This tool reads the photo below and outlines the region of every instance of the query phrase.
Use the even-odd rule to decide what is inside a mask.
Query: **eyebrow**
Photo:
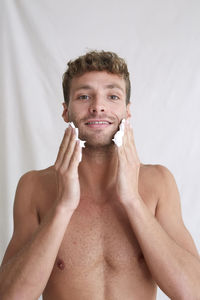
[[[116,88],[122,91],[123,93],[124,91],[124,89],[119,85],[115,83],[116,84],[109,84],[105,86],[105,88],[110,89],[115,89]]]
[[[119,85],[115,83],[116,84],[109,84],[104,86],[105,89],[114,89],[116,88],[122,91],[123,93],[124,91],[124,89]],[[93,88],[92,86],[88,85],[83,85],[78,87],[74,90],[76,91],[83,90],[92,90]]]
[[[83,90],[81,89],[88,90],[93,88],[89,85],[83,85],[78,87],[74,90],[76,91]]]

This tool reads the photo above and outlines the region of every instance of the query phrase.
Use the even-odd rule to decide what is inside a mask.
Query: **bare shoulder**
[[[19,180],[16,191],[15,195],[14,208],[18,208],[18,206],[21,210],[21,206],[23,210],[23,208],[26,203],[31,201],[31,197],[34,190],[35,186],[37,183],[38,171],[32,170],[31,170],[22,175]]]
[[[12,237],[6,251],[2,264],[6,263],[9,259],[19,251],[23,246],[32,236],[39,226],[39,221],[37,207],[37,203],[42,199],[41,195],[44,183],[50,181],[46,178],[52,178],[53,171],[51,167],[43,170],[32,170],[27,172],[21,176],[18,182],[15,195],[14,204],[13,214],[14,224],[14,228]]]
[[[165,166],[160,164],[141,164],[140,171],[140,175],[143,180],[144,181],[148,182],[159,194],[170,188],[170,183],[175,182],[175,180],[174,176],[170,170]]]
[[[143,164],[141,163],[140,169],[142,170],[140,171],[146,172],[147,175],[151,175],[150,174],[154,177],[156,176],[160,176],[167,173],[171,173],[169,169],[165,166],[160,164]]]
[[[140,168],[139,179],[139,184],[143,190],[145,190],[149,193],[150,191],[155,195],[153,196],[157,196],[157,193],[159,193],[160,185],[162,183],[163,179],[162,172],[164,172],[165,167],[161,165],[155,164],[157,165],[149,164],[141,164]]]
[[[162,201],[169,201],[176,203],[180,206],[180,195],[175,176],[174,175],[170,169],[163,165],[159,164],[155,165],[154,164],[154,169],[155,177],[157,185],[157,188],[159,200],[162,204]]]
[[[145,165],[142,167],[144,175],[143,176],[147,178],[152,187],[155,191],[158,202],[157,201],[156,215],[157,219],[161,222],[169,220],[174,215],[175,222],[182,221],[181,210],[181,202],[179,190],[174,176],[170,170],[165,166],[158,164],[156,165]]]
[[[150,198],[149,196],[150,194],[155,208],[155,213],[158,209],[166,201],[171,202],[175,200],[176,203],[179,195],[179,194],[175,179],[172,173],[166,166],[159,164],[141,164],[140,168],[139,179],[139,191],[145,201],[147,198],[146,205]]]
[[[48,178],[52,177],[53,173],[53,167],[48,167],[48,168],[40,170],[32,170],[25,173],[21,176],[18,183],[16,192],[20,192],[22,189],[24,193],[25,191],[29,197],[25,198],[28,199],[33,194],[36,189],[40,187],[44,182]]]
[[[36,189],[40,188],[40,187],[45,185],[45,183],[50,184],[51,181],[55,179],[55,174],[53,166],[51,166],[49,167],[44,169],[38,170],[32,170],[22,175],[19,181],[18,186],[28,189],[29,189],[30,192],[32,192]]]
[[[50,165],[50,167],[43,169],[30,171],[26,173],[20,178],[19,185],[19,190],[21,190],[23,194],[29,195],[30,196],[23,201],[28,201],[27,205],[28,205],[37,212],[37,215],[40,208],[47,200],[51,198],[50,196],[54,194],[55,194],[56,180],[54,167]],[[19,197],[21,202],[22,202],[24,197]]]
[[[25,223],[26,218],[28,218],[33,221],[34,225],[33,227],[36,227],[37,219],[37,201],[36,201],[40,194],[41,189],[43,185],[44,178],[46,177],[45,174],[47,172],[47,168],[43,170],[32,170],[27,172],[20,177],[16,190],[14,202],[14,232],[18,231],[18,228],[20,231],[23,224],[22,219]]]

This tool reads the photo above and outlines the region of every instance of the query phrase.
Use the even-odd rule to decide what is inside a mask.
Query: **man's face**
[[[70,99],[68,107],[64,103],[64,108],[63,117],[66,122],[73,122],[79,129],[79,138],[86,141],[86,145],[94,147],[107,146],[112,144],[112,139],[115,133],[118,131],[121,120],[130,116],[130,105],[126,105],[126,91],[125,80],[117,75],[105,72],[106,71],[93,71],[83,74],[82,76],[73,78],[71,82],[70,95]]]

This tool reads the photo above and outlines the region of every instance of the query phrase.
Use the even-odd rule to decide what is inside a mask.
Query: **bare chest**
[[[83,270],[87,272],[93,271],[101,266],[107,267],[114,271],[118,271],[118,269],[129,268],[131,262],[138,260],[141,256],[141,251],[129,223],[126,214],[113,204],[107,204],[103,207],[95,207],[95,205],[91,205],[85,206],[83,202],[72,217],[60,248],[58,255],[58,260],[62,259],[68,270],[71,271],[79,270],[79,274]]]
[[[79,276],[83,276],[89,272],[94,272],[101,267],[115,272],[126,271],[134,269],[136,265],[144,263],[144,258],[127,216],[126,212],[122,206],[112,199],[107,199],[103,205],[96,204],[95,201],[90,201],[81,198],[80,203],[78,207],[72,216],[69,223],[62,242],[55,262],[54,273],[62,271],[68,272],[68,274],[79,274]],[[155,201],[150,194],[147,202],[150,210],[155,211]],[[43,215],[45,210],[43,206]]]
[[[131,293],[127,299],[132,299],[133,295],[138,295],[137,299],[155,299],[155,286],[151,275],[147,266],[140,247],[128,218],[127,212],[117,201],[114,196],[104,195],[103,204],[92,198],[88,199],[81,197],[79,205],[72,216],[68,225],[58,252],[52,272],[45,290],[46,299],[66,299],[64,295],[67,289],[69,295],[69,299],[79,299],[81,294],[83,299],[104,299],[103,295],[110,295],[105,299],[123,299],[128,290]],[[39,213],[41,221],[56,198],[56,193],[52,184],[47,183],[40,195],[40,203],[38,203]],[[139,186],[139,192],[142,198],[151,212],[155,214],[157,199],[152,183],[146,184],[148,181],[141,179]],[[95,293],[99,290],[99,296]],[[51,190],[48,189],[51,185]]]

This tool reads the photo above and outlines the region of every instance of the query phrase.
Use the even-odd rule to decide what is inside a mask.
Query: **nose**
[[[106,111],[105,104],[103,101],[104,100],[100,98],[102,97],[95,97],[97,98],[93,99],[93,102],[92,100],[89,108],[90,113],[97,113],[104,112]]]

